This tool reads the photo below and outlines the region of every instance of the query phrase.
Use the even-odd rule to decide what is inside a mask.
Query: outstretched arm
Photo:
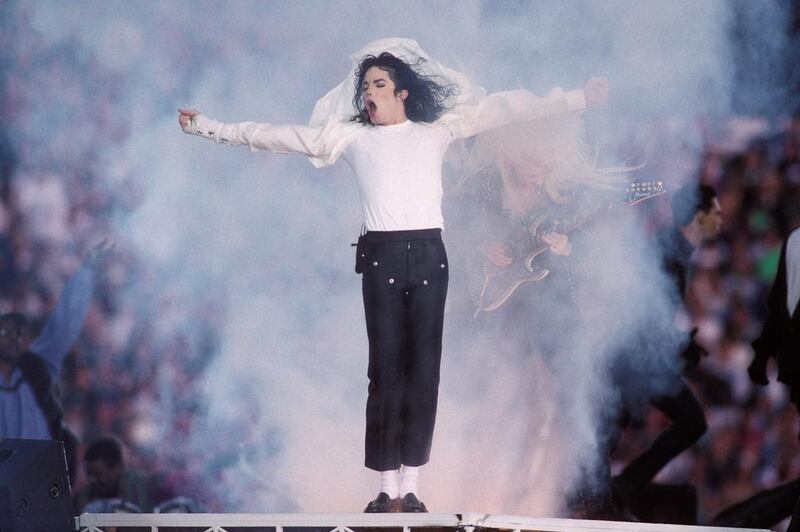
[[[333,120],[324,127],[299,126],[295,125],[277,126],[266,123],[245,122],[237,123],[225,123],[214,120],[193,109],[179,109],[178,121],[184,132],[208,138],[218,143],[247,146],[252,150],[265,150],[277,153],[300,153],[308,156],[314,165],[319,167],[331,164],[339,157],[357,129],[357,124]]]
[[[63,360],[81,333],[92,300],[95,283],[95,271],[98,264],[113,247],[104,242],[94,248],[87,259],[81,267],[71,278],[63,290],[55,307],[40,334],[29,347],[30,351],[38,355],[44,360],[53,376],[57,376],[60,372]]]
[[[528,91],[521,90],[498,92],[485,97],[476,104],[459,106],[442,116],[441,121],[450,128],[454,138],[466,138],[507,124],[524,122],[571,111],[578,111],[607,102],[610,85],[605,77],[596,77],[588,80],[584,88],[579,90],[565,91],[557,88],[552,90],[544,97],[538,96]]]

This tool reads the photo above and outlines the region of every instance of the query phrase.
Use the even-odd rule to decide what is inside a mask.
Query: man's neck
[[[702,232],[698,224],[694,221],[689,224],[680,228],[680,231],[689,243],[695,248],[699,247],[703,240]]]

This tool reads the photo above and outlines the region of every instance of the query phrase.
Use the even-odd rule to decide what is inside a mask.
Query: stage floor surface
[[[364,529],[401,529],[405,532],[421,529],[447,529],[462,532],[489,532],[496,531],[529,532],[610,532],[719,532],[725,530],[735,530],[741,532],[760,530],[753,529],[626,522],[553,518],[536,518],[506,515],[471,513],[436,513],[418,514],[400,513],[378,514],[275,514],[263,513],[129,514],[116,513],[112,514],[83,514],[75,518],[77,531],[86,532],[124,532],[128,529],[145,530],[152,532],[170,532],[179,529],[203,532],[247,532],[249,528],[281,532],[291,532],[296,529],[311,530],[318,532],[357,532]]]

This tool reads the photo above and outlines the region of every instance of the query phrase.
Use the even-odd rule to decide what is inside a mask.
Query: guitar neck
[[[665,193],[663,183],[656,181],[651,182],[638,182],[632,183],[624,190],[608,194],[591,203],[585,201],[574,205],[567,216],[551,222],[551,230],[564,234],[570,234],[599,218],[603,213],[618,206],[626,205],[631,206]]]

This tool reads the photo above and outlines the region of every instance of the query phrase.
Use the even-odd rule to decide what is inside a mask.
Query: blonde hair
[[[585,140],[585,130],[582,118],[573,112],[558,116],[529,122],[511,124],[479,134],[468,152],[461,184],[475,176],[499,171],[505,186],[512,188],[522,186],[516,174],[518,169],[537,166],[545,168],[542,187],[550,199],[557,203],[566,203],[571,197],[577,185],[587,185],[610,188],[625,182],[624,176],[634,168],[620,166],[616,167],[598,168],[596,153],[591,156]]]

